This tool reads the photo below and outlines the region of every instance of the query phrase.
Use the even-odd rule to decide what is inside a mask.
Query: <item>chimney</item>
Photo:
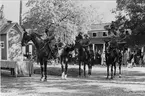
[[[10,20],[8,20],[7,23],[10,24],[13,22]]]

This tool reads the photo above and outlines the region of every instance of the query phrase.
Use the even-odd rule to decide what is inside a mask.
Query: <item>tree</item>
[[[121,37],[125,37],[129,44],[130,43],[131,45],[138,44],[136,45],[141,45],[145,43],[143,42],[145,39],[142,37],[145,37],[145,30],[144,32],[145,28],[145,0],[117,0],[117,7],[115,11],[114,12],[116,15],[116,20],[110,25],[114,26],[110,29],[113,30],[110,32],[118,32],[115,30],[119,30],[119,34]],[[129,32],[125,30],[127,29],[131,29],[132,33],[130,35]]]
[[[60,38],[62,42],[68,43],[72,43],[75,39],[75,37],[80,31],[83,32],[87,32],[88,29],[94,19],[95,18],[89,18],[90,14],[88,14],[88,11],[92,12],[93,11],[91,7],[89,9],[91,10],[84,10],[87,9],[83,7],[83,8],[77,4],[78,2],[70,0],[29,0],[26,5],[28,6],[26,7],[30,7],[30,9],[25,15],[23,21],[24,26],[30,26],[28,27],[32,29],[36,29],[36,31],[40,33],[44,33],[45,29],[47,29],[49,30],[49,34],[47,35],[55,35],[56,39]]]

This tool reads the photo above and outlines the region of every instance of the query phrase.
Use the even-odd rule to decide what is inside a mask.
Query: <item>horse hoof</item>
[[[67,75],[65,75],[64,79],[66,80],[67,79]]]
[[[62,76],[61,79],[64,79],[64,76]]]
[[[65,75],[63,71],[61,78],[64,79],[65,77]]]
[[[40,80],[40,81],[44,81],[45,78],[43,76]]]
[[[81,76],[79,75],[76,77],[81,78]]]
[[[109,78],[112,79],[113,79],[113,77]]]
[[[44,79],[44,81],[47,81],[47,79]]]
[[[43,76],[42,78],[41,76],[40,81],[42,81]]]
[[[119,78],[121,78],[121,75],[119,75]]]

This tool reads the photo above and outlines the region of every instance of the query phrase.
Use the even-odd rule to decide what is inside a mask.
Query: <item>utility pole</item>
[[[3,8],[4,10],[4,5],[2,5],[0,9],[0,19],[3,19],[4,17]]]
[[[19,13],[20,11],[19,16],[19,25],[22,25],[22,0],[20,0],[20,9]]]

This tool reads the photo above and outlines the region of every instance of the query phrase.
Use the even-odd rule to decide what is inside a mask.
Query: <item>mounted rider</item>
[[[47,27],[45,30],[45,34],[47,35],[46,39],[44,39],[44,40],[46,44],[49,43],[48,46],[50,48],[52,56],[52,58],[53,58],[57,57],[55,56],[56,54],[56,50],[57,46],[55,45],[56,39],[55,41],[55,36],[54,36],[52,31],[55,31],[53,30],[49,31]],[[48,32],[49,32],[49,33],[48,34]]]
[[[83,33],[81,32],[80,31],[77,37],[76,35],[76,43],[81,42],[79,41],[83,39]]]
[[[110,50],[113,50],[117,48],[118,46],[117,42],[115,37],[113,36],[110,42]]]
[[[88,35],[86,34],[85,33],[83,37],[83,33],[81,32],[80,31],[77,37],[76,35],[76,43],[78,43],[84,48],[89,46],[90,44],[90,40]]]
[[[84,37],[85,41],[83,46],[86,47],[87,47],[91,44],[88,34],[84,34]]]

